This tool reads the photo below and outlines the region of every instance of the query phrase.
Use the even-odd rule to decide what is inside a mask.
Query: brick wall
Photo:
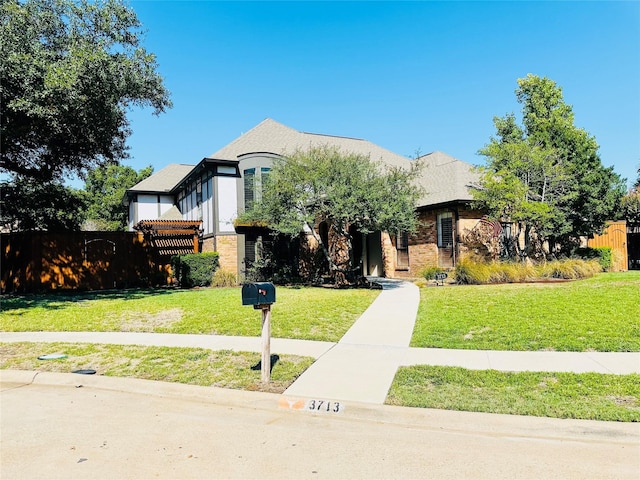
[[[219,235],[217,238],[217,250],[219,254],[220,268],[238,275],[238,239],[237,235]]]
[[[419,213],[420,226],[415,234],[409,236],[409,268],[398,269],[396,265],[396,252],[395,248],[396,240],[395,236],[383,235],[383,253],[385,265],[385,272],[389,278],[417,278],[425,267],[439,265],[439,250],[437,246],[437,217],[438,213],[451,210],[442,210],[424,211]],[[465,255],[467,250],[464,244],[460,243],[460,234],[467,228],[471,229],[483,215],[479,212],[461,207],[458,211],[458,222],[456,234],[456,258],[458,259]]]

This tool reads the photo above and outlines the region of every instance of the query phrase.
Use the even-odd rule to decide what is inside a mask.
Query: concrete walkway
[[[336,345],[320,358],[291,385],[283,394],[288,397],[306,397],[367,403],[383,404],[396,372],[403,359],[412,334],[420,298],[418,287],[408,282],[380,280],[383,285],[383,291]]]
[[[383,286],[383,291],[338,343],[271,338],[271,352],[279,354],[289,354],[314,357],[318,360],[285,391],[285,398],[310,398],[376,404],[383,404],[398,367],[423,364],[464,367],[470,369],[493,369],[507,371],[590,372],[617,374],[640,373],[640,352],[623,353],[591,352],[518,352],[409,348],[420,298],[418,286],[397,280],[377,279]],[[262,347],[260,337],[240,337],[205,335],[138,333],[132,332],[0,332],[0,342],[58,342],[187,347],[196,347],[214,350],[224,350],[261,352]]]

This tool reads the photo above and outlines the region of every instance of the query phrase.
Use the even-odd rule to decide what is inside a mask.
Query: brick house
[[[129,209],[129,230],[133,229],[141,220],[202,220],[201,251],[219,251],[221,268],[237,273],[243,273],[245,262],[255,259],[264,231],[234,229],[234,220],[250,203],[260,198],[263,182],[268,174],[274,158],[296,150],[325,145],[337,146],[340,150],[369,156],[373,160],[395,166],[408,166],[413,160],[392,152],[365,140],[352,138],[300,132],[268,118],[196,165],[171,164],[129,189],[124,200]],[[363,260],[363,275],[395,277],[416,277],[425,266],[453,267],[465,248],[459,241],[465,228],[471,229],[483,215],[468,208],[472,198],[468,186],[477,179],[470,165],[441,152],[434,152],[421,157],[424,167],[420,182],[426,193],[415,206],[423,225],[416,234],[379,232],[361,236],[357,249]]]

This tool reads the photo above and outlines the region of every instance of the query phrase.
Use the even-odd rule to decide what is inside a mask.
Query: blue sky
[[[278,2],[130,1],[146,31],[145,47],[155,54],[175,107],[156,118],[147,109],[131,111],[131,159],[124,163],[139,169],[151,163],[157,171],[170,163],[197,163],[268,117],[301,131],[364,138],[404,156],[440,150],[472,164],[481,164],[484,159],[476,154],[494,134],[493,117],[521,111],[514,94],[518,79],[530,73],[552,79],[563,89],[565,101],[574,107],[575,124],[597,138],[603,163],[628,179],[635,179],[640,160],[640,2],[519,2]]]

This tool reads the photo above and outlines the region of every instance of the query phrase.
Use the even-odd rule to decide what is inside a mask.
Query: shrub
[[[427,266],[421,271],[420,276],[424,278],[426,280],[435,280],[435,276],[438,272],[439,273],[445,272],[445,269],[442,268],[437,266]]]
[[[248,282],[270,282],[281,285],[294,284],[299,284],[303,282],[298,272],[296,264],[286,263],[274,257],[272,252],[265,250],[262,257],[256,259],[245,272],[245,280]]]
[[[588,278],[593,276],[602,270],[601,265],[598,260],[567,259],[563,260],[554,261],[543,264],[538,267],[538,273],[540,277],[547,278],[572,279]]]
[[[222,269],[217,269],[213,275],[211,285],[215,287],[232,287],[238,284],[236,275],[232,272],[227,271]]]
[[[611,247],[594,247],[596,248],[587,247],[585,248],[579,248],[573,251],[573,256],[582,259],[587,260],[598,259],[603,271],[608,271],[612,268],[613,262],[613,252]]]
[[[454,277],[457,284],[480,284],[487,283],[489,278],[487,264],[467,259],[462,259],[455,268],[454,273]]]
[[[190,254],[173,256],[171,260],[172,276],[177,280],[178,284],[182,288],[191,288],[197,286],[207,286],[211,284],[214,272],[219,268],[219,254],[216,252],[208,252],[204,253]]]
[[[501,264],[502,268],[504,282],[509,283],[520,283],[534,280],[537,276],[536,271],[533,265],[529,263],[524,263],[506,262]]]
[[[458,263],[454,273],[455,281],[460,284],[517,283],[531,281],[540,278],[577,279],[591,277],[602,270],[598,260],[589,260],[569,259],[544,263],[537,266],[527,263],[501,262],[494,262],[488,263],[465,258]]]

